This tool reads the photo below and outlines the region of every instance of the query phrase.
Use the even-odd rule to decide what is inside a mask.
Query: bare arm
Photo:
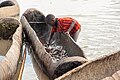
[[[51,33],[49,40],[49,43],[47,44],[50,44],[50,42],[54,34],[54,33],[55,32]]]

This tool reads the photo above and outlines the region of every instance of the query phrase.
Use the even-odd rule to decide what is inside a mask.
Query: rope
[[[24,66],[26,58],[26,47],[25,46],[24,51],[23,55],[24,53],[23,57],[22,64],[21,66],[19,75],[17,80],[22,80],[22,75],[24,68]]]

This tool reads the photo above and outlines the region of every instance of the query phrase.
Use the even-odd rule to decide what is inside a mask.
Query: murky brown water
[[[75,18],[81,24],[82,28],[82,29],[77,42],[79,45],[83,50],[88,59],[94,59],[100,57],[104,55],[107,55],[120,50],[120,11],[120,0],[17,0],[20,5],[21,9],[21,15],[26,9],[31,8],[36,8],[41,11],[46,15],[50,13],[54,14],[58,17],[69,16]],[[32,66],[31,60],[28,54],[27,59],[25,69],[24,68],[23,80],[37,80],[37,76],[36,76]]]

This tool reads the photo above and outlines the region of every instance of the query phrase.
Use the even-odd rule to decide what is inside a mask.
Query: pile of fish
[[[62,59],[63,57],[67,57],[67,53],[63,48],[63,46],[52,45],[50,46],[46,46],[45,49],[49,52],[53,59],[53,61],[58,61]]]

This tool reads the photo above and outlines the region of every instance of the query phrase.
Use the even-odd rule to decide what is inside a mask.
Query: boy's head
[[[45,19],[47,24],[51,25],[49,26],[54,26],[55,25],[55,21],[56,19],[54,15],[53,14],[49,14],[45,17],[47,18]]]

